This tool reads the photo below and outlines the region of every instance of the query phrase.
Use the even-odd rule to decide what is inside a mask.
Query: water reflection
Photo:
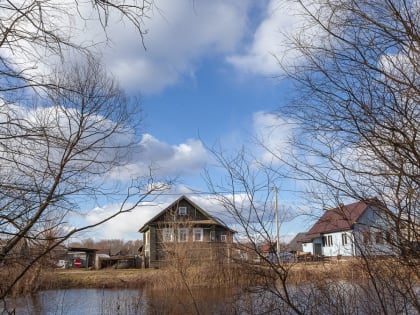
[[[309,283],[296,286],[289,286],[288,293],[293,305],[289,305],[282,297],[281,287],[254,287],[249,291],[222,289],[190,288],[190,291],[178,289],[167,290],[163,288],[152,290],[75,289],[42,291],[34,295],[23,297],[16,300],[9,300],[7,305],[9,310],[16,309],[16,314],[62,315],[69,314],[145,314],[149,315],[158,314],[236,314],[240,315],[251,314],[294,314],[298,312],[305,314],[380,314],[382,310],[369,283],[357,283],[346,281],[327,281],[318,283]],[[413,304],[395,294],[387,296],[385,308],[392,314],[418,314]]]
[[[137,290],[88,289],[70,289],[66,290],[54,290],[42,291],[36,294],[26,296],[12,301],[8,301],[7,308],[10,310],[15,308],[16,314],[33,315],[31,314],[42,315],[88,314],[148,314],[144,296],[141,291]]]
[[[152,290],[148,292],[140,290],[94,289],[70,289],[66,290],[54,290],[42,291],[35,294],[8,301],[7,306],[9,311],[15,309],[17,314],[30,315],[34,314],[38,315],[42,315],[101,314],[149,314],[228,314],[235,313],[232,309],[235,294],[232,290],[212,289],[202,289],[191,292],[184,290]]]

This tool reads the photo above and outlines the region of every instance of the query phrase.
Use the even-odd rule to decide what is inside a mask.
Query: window
[[[172,228],[164,228],[162,231],[162,235],[164,243],[165,242],[172,242],[174,239],[174,233]]]
[[[388,231],[386,231],[385,234],[385,238],[387,243],[391,243],[392,242],[391,233]]]
[[[203,241],[203,229],[201,228],[194,228],[193,231],[193,241]]]
[[[363,240],[364,244],[369,244],[370,242],[370,233],[368,232],[364,232],[363,235]]]
[[[214,230],[210,231],[210,241],[216,241],[216,234]]]
[[[346,233],[342,233],[342,244],[343,246],[348,244],[348,237]]]
[[[327,239],[327,246],[332,246],[333,244],[332,236],[330,234]]]
[[[188,240],[188,228],[179,228],[178,231],[178,241],[181,242],[187,242]]]
[[[375,240],[376,244],[382,244],[384,243],[384,239],[382,233],[383,232],[375,232]]]
[[[333,245],[333,243],[332,236],[330,235],[328,236],[323,236],[322,238],[323,246],[325,247],[329,247]]]
[[[145,237],[144,244],[147,245],[150,243],[150,231],[148,231],[145,233]]]
[[[225,242],[227,241],[227,235],[223,234],[220,236],[220,241]]]
[[[187,215],[187,208],[186,206],[182,206],[178,208],[178,214],[181,215]]]

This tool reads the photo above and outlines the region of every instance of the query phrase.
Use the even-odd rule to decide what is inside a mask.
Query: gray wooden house
[[[142,260],[145,268],[151,267],[155,268],[171,264],[176,257],[181,257],[190,259],[190,261],[203,262],[225,261],[229,259],[230,252],[230,247],[233,241],[233,235],[235,232],[218,219],[212,216],[199,206],[185,196],[182,196],[175,201],[142,226],[139,231],[143,236]]]

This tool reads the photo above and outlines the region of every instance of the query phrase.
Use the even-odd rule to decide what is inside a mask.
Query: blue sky
[[[259,148],[253,146],[252,139],[274,123],[281,126],[268,139],[268,145],[285,149],[282,144],[289,131],[286,127],[281,127],[282,120],[272,115],[271,111],[285,105],[290,92],[286,82],[280,81],[281,70],[275,57],[282,58],[286,63],[294,60],[295,54],[287,49],[284,33],[292,33],[299,21],[292,13],[292,8],[284,6],[283,1],[219,0],[210,1],[200,0],[157,0],[153,11],[145,21],[146,34],[144,50],[135,31],[129,24],[110,24],[107,31],[111,41],[96,47],[109,71],[120,81],[121,85],[129,94],[140,96],[143,110],[143,122],[139,140],[140,152],[127,170],[125,177],[141,171],[152,161],[162,167],[159,175],[180,176],[180,185],[173,188],[173,193],[186,193],[186,187],[207,191],[201,176],[204,168],[212,158],[206,148],[218,143],[227,150],[233,150],[245,144],[262,159],[267,158]],[[86,235],[98,238],[139,238],[137,230],[163,206],[173,201],[176,195],[160,198],[161,207],[144,207],[135,213],[122,216]],[[113,209],[118,205],[104,205],[89,212],[85,219],[90,223]],[[92,26],[89,31],[78,34],[82,41],[94,36],[97,41],[104,39],[98,26]],[[284,226],[285,237],[308,228],[302,224],[290,223]],[[280,195],[280,202],[291,203],[291,199]],[[197,204],[206,205],[206,200],[199,200],[200,196],[195,196]]]

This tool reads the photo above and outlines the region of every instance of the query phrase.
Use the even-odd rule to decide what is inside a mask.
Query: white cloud
[[[243,1],[189,1],[185,0],[179,1],[163,0],[157,2],[158,9],[155,9],[145,23],[145,28],[149,30],[145,39],[146,51],[141,47],[137,34],[122,24],[117,24],[109,31],[113,42],[112,46],[104,52],[104,56],[110,69],[120,80],[123,86],[132,90],[139,90],[143,93],[153,93],[173,84],[184,77],[193,76],[196,66],[194,62],[203,57],[213,54],[231,52],[244,35],[247,10],[247,3]]]
[[[292,34],[301,29],[303,21],[298,12],[297,6],[285,1],[271,0],[267,6],[265,15],[252,37],[252,43],[240,53],[237,53],[245,37],[252,32],[250,19],[258,15],[254,12],[263,5],[247,0],[233,0],[229,1],[219,0],[208,1],[204,0],[182,0],[178,1],[166,0],[157,0],[153,10],[143,19],[143,27],[147,32],[145,39],[146,50],[144,49],[137,30],[127,21],[121,21],[121,15],[109,15],[105,34],[103,29],[96,19],[98,14],[88,1],[80,3],[76,12],[73,2],[63,2],[60,8],[70,14],[60,19],[57,11],[51,12],[51,24],[66,40],[89,47],[103,57],[106,66],[117,78],[125,89],[145,94],[156,93],[186,78],[194,78],[199,61],[209,56],[228,56],[227,61],[239,69],[249,73],[268,75],[277,75],[281,70],[275,57],[287,62],[296,61],[297,55],[296,51],[290,50],[286,34]],[[44,73],[48,72],[48,65],[52,62],[62,63],[62,59],[54,58],[49,52],[33,43],[21,43],[23,48],[13,54],[1,53],[16,60],[20,64]],[[307,36],[312,38],[313,32]]]
[[[4,147],[0,154],[3,166],[0,170],[4,177],[5,171],[22,181],[24,177],[31,180],[45,180],[44,176],[50,173],[51,169],[59,168],[63,157],[69,150],[65,143],[74,143],[76,131],[80,132],[83,140],[78,141],[74,150],[77,154],[77,158],[73,156],[67,163],[65,167],[66,171],[80,170],[79,176],[87,175],[91,172],[95,173],[107,167],[112,167],[116,158],[123,154],[119,148],[129,144],[134,136],[134,132],[127,128],[116,126],[114,122],[98,114],[84,117],[84,124],[80,127],[78,119],[81,113],[75,108],[67,108],[56,106],[26,108],[18,104],[14,105],[6,104],[0,101],[0,121]],[[34,173],[33,168],[34,164],[38,173],[39,179]],[[27,135],[31,130],[34,135],[32,138]],[[53,137],[58,141],[50,141]],[[45,131],[42,135],[39,130]]]
[[[200,140],[193,139],[189,139],[184,143],[172,145],[160,141],[149,134],[144,134],[140,142],[137,147],[137,152],[131,155],[131,159],[126,165],[115,170],[111,175],[114,179],[124,180],[141,176],[148,175],[151,169],[154,176],[169,176],[190,175],[201,171],[206,165],[210,158],[206,149]]]
[[[156,93],[186,78],[193,79],[199,61],[209,56],[230,55],[226,60],[239,69],[253,74],[276,75],[281,71],[275,56],[285,61],[295,61],[297,56],[296,52],[288,49],[286,35],[301,29],[302,20],[297,13],[297,6],[281,0],[271,0],[267,6],[264,18],[259,25],[252,38],[252,43],[241,53],[237,53],[246,35],[252,33],[250,19],[257,15],[254,11],[258,10],[261,5],[248,0],[215,0],[211,1],[199,0],[194,1],[186,0],[175,1],[169,0],[157,0],[153,10],[143,19],[143,27],[147,32],[145,39],[146,50],[144,49],[137,30],[127,21],[121,21],[121,15],[109,15],[105,35],[103,27],[96,21],[97,13],[89,2],[79,4],[77,13],[73,7],[73,3],[62,3],[62,10],[69,12],[69,16],[58,20],[57,15],[52,17],[52,25],[71,41],[88,47],[102,56],[107,67],[117,78],[125,89],[145,94]],[[48,63],[63,61],[44,55],[49,53],[32,43],[24,43],[22,51],[37,52],[33,54],[8,55],[21,63],[33,67],[44,73],[48,72]]]
[[[148,176],[151,169],[154,177],[175,177],[183,175],[195,175],[203,170],[210,158],[209,154],[201,141],[196,139],[188,139],[182,143],[170,145],[157,139],[149,134],[144,134],[140,142],[135,146],[133,151],[128,154],[122,146],[134,141],[134,132],[129,129],[116,129],[115,133],[98,142],[98,138],[102,131],[100,127],[107,128],[103,132],[113,128],[113,122],[109,120],[104,120],[103,117],[92,115],[89,119],[93,127],[84,130],[85,145],[90,145],[92,149],[85,152],[83,156],[79,154],[79,158],[72,161],[68,167],[79,168],[87,164],[92,164],[89,168],[92,172],[96,164],[91,162],[90,154],[95,155],[95,160],[101,162],[101,166],[113,161],[116,156],[123,159],[124,166],[113,166],[109,174],[111,180],[118,180],[124,182],[142,176]],[[77,126],[73,126],[74,120],[69,120],[68,117],[75,117],[78,113],[76,109],[67,109],[65,113],[61,107],[47,107],[30,110],[18,105],[0,105],[3,111],[0,115],[0,120],[6,133],[12,135],[19,134],[26,130],[16,129],[11,123],[6,123],[8,118],[12,117],[19,120],[24,127],[30,128],[49,127],[45,130],[51,130],[50,136],[55,136],[55,132],[70,139],[69,130],[75,130]],[[3,151],[0,155],[6,159],[12,161],[16,159],[25,160],[24,165],[32,166],[34,162],[38,164],[38,168],[46,167],[45,163],[55,163],[60,160],[63,148],[50,145],[48,155],[46,146],[40,146],[40,140],[32,141],[28,138],[17,138],[11,137],[3,141],[5,145],[21,147],[19,158],[12,152]],[[16,168],[3,168],[2,173],[7,169],[17,172]],[[95,120],[101,121],[100,125],[94,124]],[[11,153],[15,158],[10,159]],[[32,147],[31,151],[27,151]]]
[[[282,118],[280,115],[266,112],[258,112],[254,114],[253,121],[254,134],[260,144],[257,148],[257,155],[260,161],[269,163],[278,161],[279,157],[283,158],[287,154],[293,149],[289,141],[293,133],[293,125],[288,121]]]
[[[284,45],[286,41],[286,34],[291,32],[296,29],[298,24],[300,23],[299,18],[295,15],[296,9],[290,5],[287,5],[278,0],[271,0],[267,8],[265,19],[261,22],[254,35],[252,44],[248,48],[243,54],[234,55],[228,58],[228,61],[238,68],[246,72],[267,75],[275,75],[280,73],[281,69],[276,58],[285,59],[296,57],[295,52],[286,50]]]
[[[121,214],[109,221],[92,230],[91,232],[96,239],[123,239],[127,240],[134,239],[140,239],[141,235],[138,231],[143,225],[161,210],[159,205],[158,207],[156,203],[146,203],[142,203],[141,205],[129,212]],[[118,211],[120,206],[119,203],[102,207],[98,207],[88,212],[83,223],[93,224],[104,218],[109,216]]]
[[[291,49],[290,40],[297,35],[311,41],[316,40],[318,33],[315,27],[309,25],[305,22],[305,18],[300,5],[295,2],[278,0],[270,0],[265,13],[265,18],[262,20],[254,34],[252,42],[243,53],[232,55],[226,59],[238,69],[244,72],[261,75],[272,76],[279,75],[282,71],[282,67],[288,67],[301,62],[301,55],[297,50]],[[304,1],[306,6],[312,7],[316,6],[312,1]]]
[[[160,91],[186,77],[193,76],[197,66],[195,62],[203,57],[233,52],[246,31],[246,26],[249,1],[237,0],[228,1],[220,0],[207,1],[203,0],[182,0],[178,1],[168,0],[159,0],[154,2],[152,11],[148,11],[142,21],[144,30],[148,31],[145,37],[145,51],[138,32],[133,25],[111,9],[107,18],[102,17],[106,24],[105,33],[103,26],[98,21],[98,12],[89,1],[78,3],[77,8],[73,2],[62,2],[44,12],[44,22],[67,41],[86,47],[104,58],[104,63],[117,78],[125,89],[146,94]],[[16,64],[29,69],[34,72],[47,74],[52,64],[63,62],[44,47],[32,41],[20,41],[15,44],[20,46],[12,52],[2,51],[2,55],[14,60]],[[64,55],[76,58],[70,47],[60,46]],[[30,28],[29,22],[22,22],[15,27],[22,29]],[[0,14],[5,19],[9,18],[4,14]]]

